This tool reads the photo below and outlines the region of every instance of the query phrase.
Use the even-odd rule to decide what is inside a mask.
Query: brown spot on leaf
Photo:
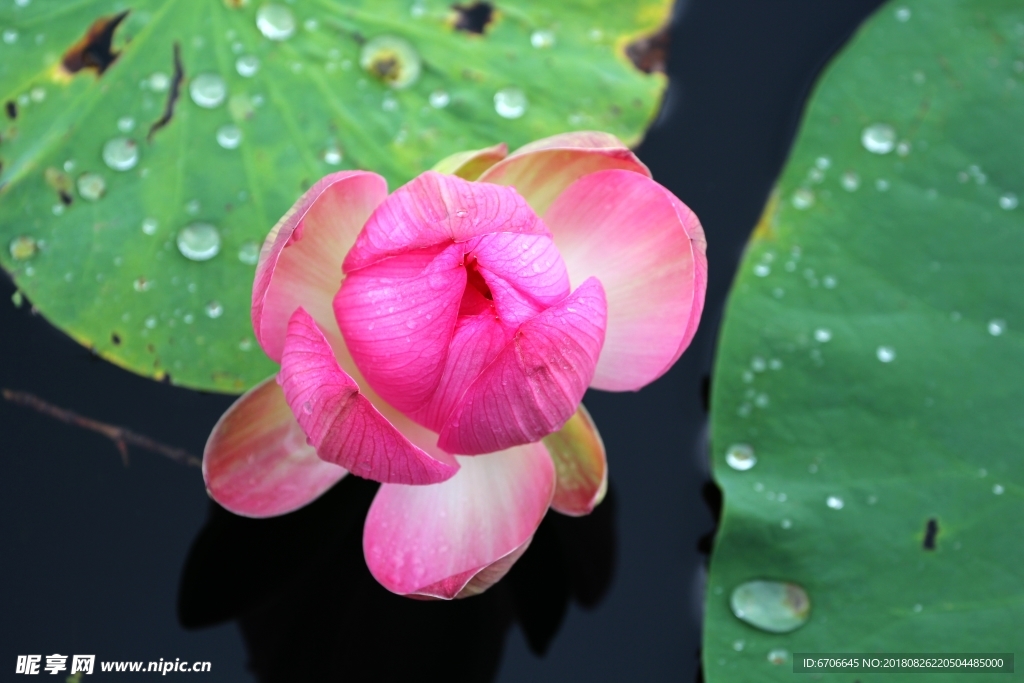
[[[5,111],[8,118],[12,119],[16,119],[18,114],[17,105],[13,100],[8,100],[5,104]]]
[[[116,15],[98,18],[90,27],[85,35],[64,54],[61,64],[66,72],[73,74],[85,69],[94,69],[98,75],[102,75],[109,66],[116,60],[120,53],[112,51],[112,41],[114,33],[119,24],[128,16],[130,10],[126,10]]]
[[[69,205],[73,202],[72,187],[72,181],[69,175],[58,169],[53,167],[48,167],[44,172],[44,177],[46,182],[57,194],[61,202],[65,205]]]
[[[639,38],[630,43],[626,47],[626,54],[636,67],[646,73],[664,73],[666,69],[671,38],[670,28],[667,24],[655,33]]]
[[[936,547],[936,539],[939,529],[937,519],[933,518],[927,520],[924,539],[923,542],[923,548],[926,550],[934,550]]]
[[[111,340],[114,345],[119,345],[123,342],[121,338],[116,332],[111,334]]]
[[[181,86],[184,76],[184,72],[180,54],[180,45],[176,41],[173,46],[173,74],[169,90],[168,97],[163,114],[151,127],[147,135],[147,141],[151,141],[155,132],[168,124],[173,116],[176,103],[179,99]]]
[[[454,29],[475,34],[483,34],[494,19],[494,6],[489,3],[478,1],[468,5],[453,5],[452,8],[455,12]]]

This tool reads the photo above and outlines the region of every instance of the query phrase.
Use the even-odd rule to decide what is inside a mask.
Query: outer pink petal
[[[481,592],[498,580],[525,549],[546,513],[554,488],[554,468],[544,446],[537,443],[475,458],[460,458],[461,469],[452,479],[437,485],[421,487],[382,485],[369,511],[364,530],[364,552],[369,569],[376,579],[390,591],[405,595],[416,595],[448,599]]]
[[[283,514],[299,508],[317,498],[347,474],[343,468],[320,459],[313,448],[307,444],[305,434],[293,416],[281,390],[272,377],[257,385],[237,400],[218,422],[208,440],[204,451],[203,472],[208,492],[222,506],[237,514],[253,517],[265,517]]]
[[[564,300],[522,325],[513,338],[469,388],[440,433],[438,445],[448,452],[464,454],[483,454],[535,441],[561,428],[575,412],[592,377],[604,339],[606,308],[605,295],[597,279],[589,279]]]
[[[252,318],[256,338],[271,359],[280,362],[288,321],[291,315],[300,305],[306,308],[335,342],[337,335],[331,304],[342,280],[341,265],[367,218],[387,196],[387,182],[378,175],[362,171],[343,171],[324,177],[304,194],[271,231],[264,243],[257,268],[252,299]]]
[[[498,231],[534,234],[550,234],[523,199],[513,189],[466,181],[455,176],[427,171],[395,191],[370,217],[344,262],[344,270],[346,274],[392,256],[423,248],[466,241],[480,235]]]
[[[543,442],[551,455],[556,471],[556,487],[551,506],[559,512],[572,516],[580,516],[588,514],[602,501],[607,491],[608,476],[605,449],[599,432],[582,403],[571,419],[558,431],[544,437]]]
[[[393,277],[396,271],[402,272],[401,261],[420,260],[417,252],[394,257],[355,272],[347,277],[334,302],[334,312],[351,356],[369,384],[382,398],[401,411],[408,413],[420,408],[429,400],[441,378],[448,356],[448,347],[454,328],[467,277],[459,247],[449,247],[417,275],[409,277]]]
[[[475,180],[486,170],[507,156],[508,152],[506,143],[499,144],[486,148],[461,152],[449,156],[435,164],[432,170],[439,172],[458,176],[467,180]]]
[[[651,177],[648,168],[615,136],[601,132],[575,132],[557,135],[533,142],[517,150],[500,162],[491,167],[480,176],[479,181],[515,187],[539,215],[543,216],[551,204],[565,188],[584,175],[605,169],[623,169]]]
[[[608,303],[607,335],[593,381],[593,387],[613,391],[636,390],[664,374],[686,349],[696,330],[702,310],[707,281],[706,241],[697,217],[666,189],[643,175],[612,169],[585,176],[566,189],[548,211],[545,219],[554,234],[555,241],[568,267],[572,284],[593,276],[603,283]]]
[[[360,391],[355,381],[338,366],[332,348],[312,317],[300,307],[289,322],[280,375],[284,395],[294,415],[322,459],[342,466],[359,476],[383,482],[410,484],[431,484],[451,478],[458,469],[458,463],[451,457],[435,458],[416,446],[388,421]]]

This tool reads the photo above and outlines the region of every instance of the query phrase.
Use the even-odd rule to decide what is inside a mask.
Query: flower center
[[[467,272],[467,282],[459,308],[459,316],[472,316],[483,312],[488,309],[493,309],[493,295],[487,283],[480,272],[478,261],[476,255],[470,253],[465,255],[463,264]]]

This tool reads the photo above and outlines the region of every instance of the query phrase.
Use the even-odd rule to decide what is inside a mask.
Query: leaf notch
[[[102,17],[94,21],[83,37],[64,53],[61,63],[63,69],[69,74],[74,74],[84,69],[94,69],[97,76],[101,76],[118,57],[120,53],[112,50],[112,42],[114,33],[117,28],[129,14],[131,10],[126,10],[118,14],[110,17]]]

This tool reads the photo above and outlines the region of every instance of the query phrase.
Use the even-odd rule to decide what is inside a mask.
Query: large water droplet
[[[551,30],[537,29],[531,35],[530,39],[532,47],[540,49],[554,47],[556,40],[555,35]]]
[[[835,496],[828,496],[826,500],[826,505],[830,508],[836,510],[841,510],[844,506],[844,502],[841,497]]]
[[[893,128],[886,124],[879,123],[869,126],[863,130],[861,137],[862,146],[870,152],[877,154],[886,154],[890,152],[894,149],[896,140],[896,134]]]
[[[214,319],[219,318],[223,313],[223,307],[217,300],[208,302],[204,308],[205,313],[209,318]]]
[[[242,244],[238,252],[238,257],[241,262],[250,265],[256,265],[259,259],[260,247],[255,241],[249,241]]]
[[[19,261],[27,260],[34,256],[38,250],[38,246],[36,241],[33,237],[22,235],[14,238],[9,245],[9,252],[12,258]]]
[[[876,355],[879,361],[884,363],[888,363],[894,360],[896,356],[895,350],[889,346],[879,346],[876,351]]]
[[[988,332],[993,336],[999,336],[1003,334],[1006,329],[1006,321],[1002,319],[992,319],[987,326]]]
[[[235,64],[237,73],[244,77],[253,77],[258,71],[260,63],[258,58],[254,55],[245,55],[238,57]]]
[[[1012,193],[1006,193],[999,197],[999,206],[1005,210],[1011,210],[1017,207],[1019,203],[1018,197]]]
[[[218,230],[212,225],[205,223],[196,223],[185,227],[178,233],[177,244],[179,251],[187,258],[194,261],[206,261],[217,255],[220,250],[221,240]]]
[[[494,103],[495,111],[502,117],[508,119],[516,119],[521,117],[526,111],[528,107],[528,102],[526,94],[519,88],[515,87],[505,87],[494,94]]]
[[[102,197],[106,189],[106,183],[101,175],[94,173],[86,173],[78,177],[76,184],[79,194],[82,198],[91,201],[96,201]]]
[[[216,133],[216,139],[218,144],[225,149],[236,149],[240,144],[242,140],[242,131],[236,124],[226,124],[218,129]]]
[[[139,158],[139,148],[136,142],[130,138],[118,137],[106,142],[101,153],[104,162],[109,168],[119,171],[126,171],[137,165]]]
[[[198,74],[190,83],[189,90],[191,98],[198,106],[210,109],[218,107],[225,101],[227,94],[227,87],[223,78],[217,74],[211,73]]]
[[[746,444],[734,444],[727,450],[725,458],[727,463],[733,470],[744,471],[751,469],[756,464],[757,460],[753,448]]]
[[[393,88],[400,89],[410,86],[419,78],[421,67],[421,59],[415,48],[406,40],[396,36],[380,35],[366,42],[361,50],[360,59],[360,66],[371,75]]]
[[[730,600],[730,605],[733,612],[739,619],[757,628],[774,633],[784,633],[792,631],[806,623],[810,610],[810,601],[804,589],[797,584],[763,580],[755,580],[741,584],[733,590]]]
[[[296,28],[296,24],[294,16],[290,9],[284,6],[276,4],[265,4],[257,11],[256,24],[259,31],[270,40],[281,41],[286,40],[294,34]]]

